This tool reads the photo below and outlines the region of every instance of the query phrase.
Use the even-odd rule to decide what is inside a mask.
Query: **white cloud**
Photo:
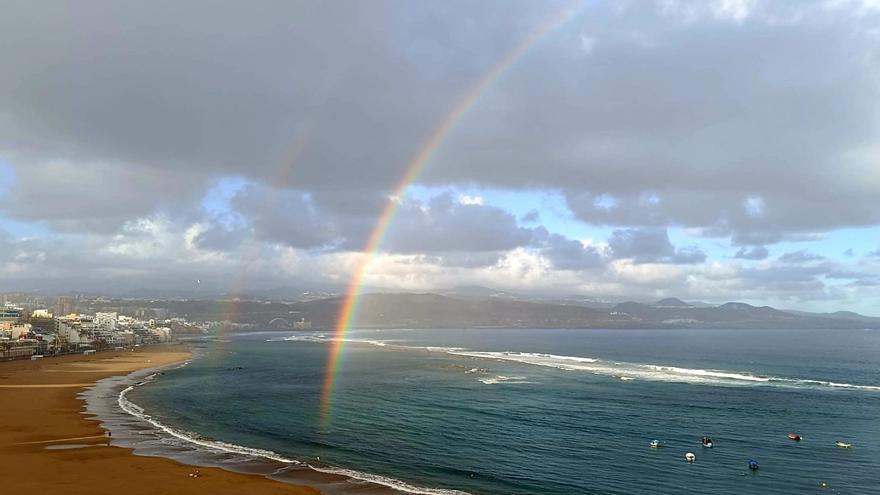
[[[470,205],[485,206],[485,199],[481,196],[476,195],[472,196],[464,194],[460,194],[458,198],[459,203],[463,205]]]

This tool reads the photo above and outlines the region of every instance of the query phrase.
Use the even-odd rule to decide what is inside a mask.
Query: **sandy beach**
[[[135,456],[130,449],[110,446],[106,434],[97,421],[83,414],[84,404],[76,395],[102,378],[126,374],[139,369],[157,367],[186,360],[191,354],[185,347],[168,345],[142,349],[132,352],[108,352],[90,356],[76,355],[38,360],[0,363],[0,472],[4,493],[83,494],[233,493],[240,494],[318,494],[316,489],[283,484],[260,476],[234,473],[215,468],[192,467],[164,458]],[[197,469],[200,477],[190,477]]]

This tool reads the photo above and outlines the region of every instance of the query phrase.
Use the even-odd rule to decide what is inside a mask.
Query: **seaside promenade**
[[[238,495],[312,495],[320,493],[315,489],[284,484],[259,476],[234,473],[214,468],[195,468],[162,458],[135,456],[130,449],[109,446],[109,438],[98,422],[83,414],[84,404],[76,395],[99,380],[110,376],[127,374],[138,369],[156,367],[186,360],[190,355],[186,347],[178,345],[160,345],[132,351],[100,353],[88,356],[76,355],[33,361],[0,362],[0,476],[3,493],[16,494],[141,494],[203,494],[234,493]],[[200,477],[189,476],[198,469]]]

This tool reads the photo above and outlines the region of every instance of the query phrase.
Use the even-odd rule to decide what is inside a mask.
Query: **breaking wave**
[[[280,462],[300,465],[299,461],[283,457],[271,451],[246,447],[219,441],[205,439],[196,434],[175,429],[160,422],[145,412],[143,408],[130,401],[126,396],[129,392],[139,385],[135,384],[123,389],[118,396],[117,402],[120,408],[127,413],[151,425],[169,435],[176,438],[211,450],[254,457],[259,457]],[[147,378],[148,382],[154,375],[152,375]]]
[[[711,369],[688,368],[664,365],[621,362],[588,357],[508,351],[473,351],[458,347],[426,346],[403,345],[398,341],[347,338],[343,341],[406,350],[421,350],[473,358],[516,362],[535,366],[550,367],[568,371],[580,371],[617,378],[623,381],[639,380],[726,386],[773,386],[793,388],[828,389],[871,391],[880,391],[880,386],[843,383],[813,379],[769,376],[747,372]],[[339,339],[322,334],[316,335],[298,335],[272,340],[326,342],[335,341]],[[479,378],[483,384],[514,383],[507,377],[502,377]],[[516,383],[530,383],[522,380]]]
[[[142,380],[125,388],[117,395],[117,403],[122,411],[151,425],[166,434],[183,441],[204,448],[209,451],[236,454],[245,456],[249,458],[260,458],[306,468],[323,473],[342,476],[356,480],[383,486],[402,492],[418,495],[471,495],[467,492],[449,489],[429,488],[416,486],[403,481],[375,474],[367,473],[349,469],[327,466],[317,466],[294,459],[285,457],[275,452],[204,438],[197,434],[169,427],[145,412],[143,408],[134,403],[127,398],[127,394],[134,389],[151,381],[159,374],[155,373]],[[180,366],[185,366],[188,362]]]
[[[471,495],[467,492],[449,489],[429,488],[418,487],[399,480],[378,475],[342,468],[309,466],[312,470],[328,474],[338,475],[371,483],[388,487],[395,490],[420,495]]]
[[[449,351],[450,354],[468,357],[509,361],[570,371],[585,371],[595,374],[615,377],[625,381],[642,380],[687,383],[711,385],[757,385],[780,386],[795,388],[831,388],[870,391],[880,391],[880,386],[852,384],[810,379],[791,378],[759,375],[743,372],[709,369],[697,369],[669,366],[609,361],[592,358],[536,353],[509,352]]]
[[[494,377],[488,378],[480,378],[479,381],[487,385],[491,385],[503,383],[510,384],[530,384],[535,382],[528,381],[526,376],[511,376],[499,375]]]

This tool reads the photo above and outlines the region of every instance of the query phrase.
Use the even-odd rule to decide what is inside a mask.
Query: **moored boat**
[[[707,437],[703,437],[702,442],[702,446],[706,448],[712,448],[714,444],[711,438]]]
[[[841,441],[836,441],[835,443],[838,448],[851,448],[853,444],[845,442]]]

